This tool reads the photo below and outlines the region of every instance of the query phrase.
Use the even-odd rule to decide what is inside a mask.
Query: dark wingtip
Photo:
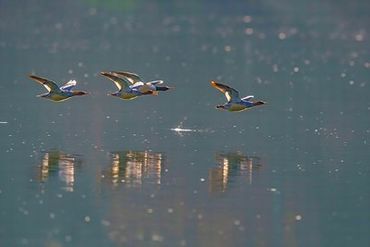
[[[38,79],[38,77],[33,74],[29,74],[28,77],[32,79]]]
[[[49,80],[45,78],[44,78],[31,74],[30,73],[29,78],[30,78],[38,82],[43,84]]]
[[[99,73],[101,74],[101,75],[106,77],[110,79],[118,78],[117,77],[117,75],[111,72],[108,72],[104,71]]]

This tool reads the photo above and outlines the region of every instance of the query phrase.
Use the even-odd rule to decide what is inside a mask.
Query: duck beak
[[[254,104],[257,105],[262,105],[268,103],[263,101],[262,101],[258,101]]]

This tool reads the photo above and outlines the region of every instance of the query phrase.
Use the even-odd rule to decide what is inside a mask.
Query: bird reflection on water
[[[73,192],[74,188],[75,179],[76,173],[76,168],[80,167],[82,160],[80,156],[78,155],[67,154],[57,150],[49,151],[44,153],[43,157],[39,166],[39,174],[38,178],[41,182],[45,182],[51,177],[57,175],[59,179],[64,185],[63,189],[68,192]]]
[[[141,187],[145,179],[145,183],[160,185],[161,183],[161,175],[163,171],[164,157],[163,153],[152,152],[148,151],[129,151],[111,152],[112,160],[111,167],[103,172],[103,177],[110,179],[113,185],[117,186],[122,183],[129,187]]]
[[[227,153],[216,153],[216,161],[219,166],[209,170],[209,179],[210,183],[209,188],[210,192],[225,192],[232,181],[235,177],[247,178],[248,183],[252,185],[253,179],[253,175],[254,171],[261,168],[261,158],[257,156],[250,156],[244,155],[239,152],[231,152]]]

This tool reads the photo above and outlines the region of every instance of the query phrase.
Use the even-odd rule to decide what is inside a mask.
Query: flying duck
[[[250,108],[256,106],[265,104],[265,102],[263,101],[255,101],[253,100],[254,96],[250,95],[243,98],[240,98],[239,93],[237,90],[226,85],[212,81],[211,82],[211,86],[212,86],[220,91],[225,94],[226,98],[227,98],[228,102],[222,105],[217,105],[216,108],[218,109],[222,109],[227,110],[232,112],[235,111],[242,111]]]
[[[48,92],[43,94],[37,95],[37,97],[41,97],[55,102],[60,102],[65,100],[73,96],[80,96],[88,94],[86,93],[88,92],[80,91],[73,91],[72,89],[76,86],[77,82],[75,80],[71,80],[66,83],[62,86],[60,87],[54,82],[48,79],[33,75],[29,75],[30,78],[41,84],[46,88]]]
[[[157,85],[163,84],[163,80],[157,80],[146,82],[145,82],[136,74],[130,72],[118,71],[113,71],[113,73],[118,74],[116,75],[122,76],[128,79],[134,88],[135,88],[142,93],[147,94],[158,95],[158,91],[166,91],[170,89],[170,87],[164,86],[159,86]]]
[[[133,86],[132,82],[125,77],[120,77],[117,73],[113,72],[101,72],[101,74],[109,79],[114,82],[118,89],[119,90],[109,95],[113,96],[126,100],[130,100],[142,95],[147,94],[152,94],[152,92],[143,93],[138,90],[138,88]]]

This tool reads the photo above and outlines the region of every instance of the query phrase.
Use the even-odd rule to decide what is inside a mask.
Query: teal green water
[[[369,70],[369,19],[370,3],[366,1],[261,1],[142,1],[31,1],[24,2],[4,1],[0,2],[0,172],[0,246],[310,246],[368,246],[370,242],[370,168],[369,137],[370,133]],[[106,70],[123,70],[137,73],[147,80],[161,79],[174,89],[155,96],[144,96],[131,101],[123,101],[106,95],[116,90],[114,84],[98,74]],[[59,83],[74,79],[78,81],[78,89],[89,91],[89,96],[76,97],[62,103],[54,103],[34,96],[46,91],[43,87],[26,77],[31,73],[49,78]],[[211,79],[236,87],[242,96],[251,94],[269,104],[244,112],[232,113],[216,110],[215,106],[226,101],[225,97],[208,84]]]

